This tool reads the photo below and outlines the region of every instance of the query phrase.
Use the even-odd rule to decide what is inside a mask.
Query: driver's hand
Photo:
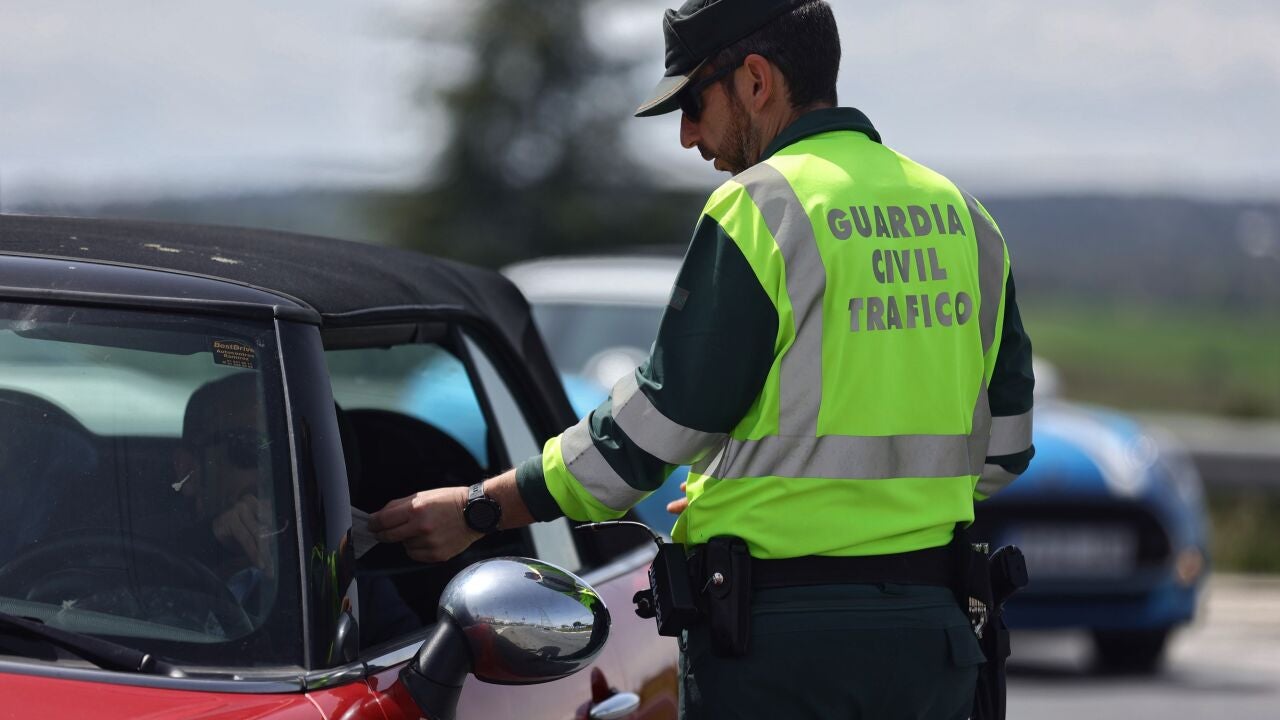
[[[463,514],[468,488],[461,486],[424,491],[392,501],[370,516],[368,527],[376,536],[379,541],[388,543],[403,542],[408,557],[421,562],[441,562],[458,555],[483,535],[466,525]]]
[[[689,502],[686,496],[672,501],[667,504],[666,509],[669,513],[678,515],[684,511],[688,506]],[[687,488],[687,481],[681,483],[680,488],[682,492],[686,492]]]
[[[265,503],[260,503],[257,497],[250,495],[244,495],[232,507],[215,518],[212,525],[214,535],[218,542],[225,547],[239,551],[256,567],[270,575],[272,570],[270,559],[270,537],[272,533],[268,532],[271,523],[270,510]]]

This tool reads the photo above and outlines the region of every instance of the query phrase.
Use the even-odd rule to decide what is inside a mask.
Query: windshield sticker
[[[258,369],[255,349],[242,341],[219,339],[212,339],[212,351],[215,364],[245,369]]]

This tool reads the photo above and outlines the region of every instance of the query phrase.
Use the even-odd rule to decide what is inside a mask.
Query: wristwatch
[[[494,532],[498,529],[501,517],[501,507],[497,500],[485,494],[482,483],[476,483],[469,488],[467,500],[463,512],[465,522],[473,530],[486,534]]]

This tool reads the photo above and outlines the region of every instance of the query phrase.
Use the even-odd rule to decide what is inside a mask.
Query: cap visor
[[[689,83],[692,72],[688,75],[665,77],[660,81],[652,93],[651,98],[639,107],[635,113],[635,117],[646,117],[660,115],[677,110],[679,106],[676,96]]]

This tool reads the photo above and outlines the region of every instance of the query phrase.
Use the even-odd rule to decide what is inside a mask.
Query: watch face
[[[474,530],[486,532],[494,528],[499,518],[499,509],[497,503],[487,498],[473,501],[467,504],[464,515],[468,525]]]

